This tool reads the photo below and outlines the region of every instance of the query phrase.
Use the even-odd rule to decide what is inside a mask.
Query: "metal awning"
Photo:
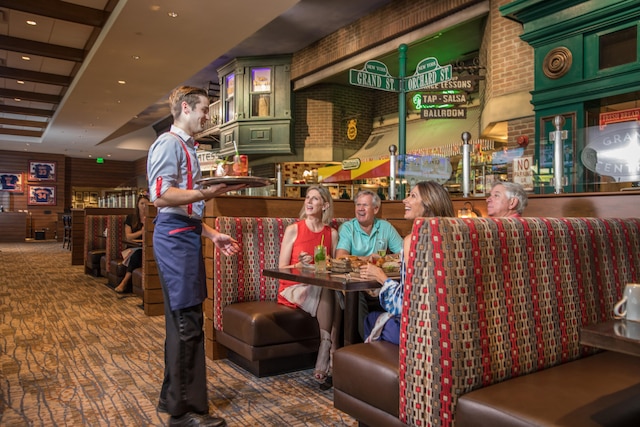
[[[457,149],[462,143],[461,134],[466,131],[471,133],[472,144],[476,144],[481,141],[487,141],[477,139],[480,134],[480,107],[469,107],[467,111],[467,117],[463,119],[432,119],[428,120],[420,119],[407,122],[406,127],[406,154],[441,155],[448,157],[456,154]],[[375,129],[360,150],[353,154],[350,158],[358,158],[363,162],[374,160],[389,158],[389,146],[393,144],[399,147],[399,136],[398,125],[396,124]]]
[[[365,162],[361,162],[358,168],[348,170],[344,170],[342,165],[337,165],[319,168],[318,173],[319,180],[324,183],[349,182],[349,181],[383,177],[388,177],[390,173],[389,159],[384,159],[382,160],[376,160]]]

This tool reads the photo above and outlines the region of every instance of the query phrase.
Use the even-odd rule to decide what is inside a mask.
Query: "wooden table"
[[[142,239],[135,239],[131,240],[123,239],[123,243],[124,243],[126,247],[142,247],[142,243],[143,243]]]
[[[356,291],[360,291],[380,288],[382,286],[376,281],[364,280],[359,277],[357,273],[349,275],[345,274],[317,273],[312,269],[278,268],[280,269],[263,269],[264,276],[272,277],[291,281],[319,286],[339,291],[344,291],[345,295],[344,338],[344,345],[350,345],[362,341],[358,335],[358,295]]]
[[[623,320],[611,320],[606,322],[589,325],[581,328],[580,339],[580,344],[584,345],[627,354],[635,356],[640,356],[640,322],[636,322]]]

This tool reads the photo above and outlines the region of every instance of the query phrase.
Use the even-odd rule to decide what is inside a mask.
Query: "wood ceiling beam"
[[[47,117],[51,118],[55,111],[53,110],[48,110],[32,108],[4,105],[0,105],[0,113],[5,113],[9,114],[22,115],[42,117]]]
[[[58,95],[52,95],[40,93],[23,91],[8,89],[0,89],[0,98],[5,98],[14,99],[18,98],[24,101],[29,101],[47,103],[54,104],[58,104],[62,101],[62,96]]]
[[[0,66],[0,77],[11,79],[40,83],[62,86],[68,87],[70,84],[72,79],[68,76],[33,71]]]
[[[27,54],[36,55],[75,62],[82,62],[85,58],[85,50],[57,45],[23,39],[2,35],[0,35],[0,49]]]
[[[14,126],[19,127],[27,127],[43,129],[47,128],[48,122],[31,120],[22,120],[14,119],[0,118],[0,125]]]
[[[14,129],[0,128],[0,134],[5,135],[10,135],[26,137],[35,137],[37,138],[42,137],[44,131],[38,131],[18,130]]]
[[[96,9],[58,0],[0,0],[0,7],[11,9],[42,16],[77,23],[95,27],[103,27],[110,14],[100,9]]]

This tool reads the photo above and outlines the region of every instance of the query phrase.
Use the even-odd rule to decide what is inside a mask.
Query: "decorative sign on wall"
[[[24,193],[23,173],[0,172],[0,191],[12,192],[17,193]]]
[[[56,162],[34,161],[29,161],[29,170],[28,181],[50,181],[55,182],[57,178],[57,171]]]
[[[29,196],[28,201],[28,205],[37,206],[53,206],[57,204],[56,199],[56,186],[52,186],[28,185]]]

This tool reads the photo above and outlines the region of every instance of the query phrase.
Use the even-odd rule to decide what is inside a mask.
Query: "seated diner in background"
[[[521,217],[528,203],[528,196],[521,184],[504,181],[496,181],[493,184],[489,195],[486,200],[487,206],[487,213],[489,217]]]
[[[137,208],[133,214],[127,215],[125,222],[125,239],[130,241],[142,239],[144,231],[145,213],[146,205],[149,201],[147,194],[140,194],[135,202]],[[125,275],[120,283],[114,288],[115,292],[120,293],[130,292],[132,287],[131,279],[133,271],[142,266],[142,249],[138,247],[133,248],[128,248],[122,252],[126,255],[122,263],[127,267]]]
[[[305,200],[299,216],[300,220],[286,227],[282,241],[278,267],[308,268],[312,265],[315,246],[324,245],[327,254],[334,254],[338,238],[338,231],[328,225],[333,218],[333,201],[327,188],[319,185],[312,185],[307,190]],[[284,280],[280,280],[277,302],[293,308],[300,308],[316,318],[319,324],[321,341],[314,371],[314,377],[322,386],[330,386],[332,371],[332,355],[337,345],[340,334],[341,309],[337,293],[333,290],[317,286]]]
[[[339,239],[336,248],[336,258],[342,258],[350,255],[359,257],[384,256],[377,254],[379,249],[398,255],[402,250],[403,240],[395,228],[388,221],[376,218],[381,206],[381,200],[378,194],[370,190],[360,190],[355,197],[355,218],[342,224],[339,229]],[[358,330],[362,339],[364,340],[364,320],[370,311],[369,306],[382,310],[376,297],[371,296],[366,292],[359,292],[358,321]],[[383,246],[379,247],[381,241]]]
[[[382,284],[382,289],[371,292],[379,295],[380,303],[385,312],[371,312],[365,320],[365,342],[380,340],[387,341],[399,345],[400,320],[405,276],[406,257],[409,251],[412,236],[408,235],[404,239],[404,244],[401,256],[400,280],[390,279],[382,268],[370,263],[360,267],[360,276],[365,279],[373,279]],[[403,201],[405,208],[404,218],[411,221],[420,217],[454,217],[454,209],[447,190],[440,184],[433,181],[419,181],[411,190],[409,194]]]

